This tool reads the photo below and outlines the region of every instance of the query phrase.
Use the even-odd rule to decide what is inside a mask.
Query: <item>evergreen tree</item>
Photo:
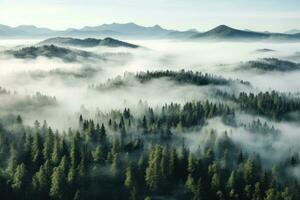
[[[146,183],[148,186],[150,190],[155,191],[157,190],[160,183],[161,173],[160,175],[160,170],[159,166],[162,158],[162,147],[159,145],[157,145],[151,149],[148,162],[148,166],[146,170],[146,174],[145,179]]]
[[[24,164],[23,163],[19,165],[16,168],[12,183],[12,187],[15,191],[20,192],[24,190],[27,184],[27,171]]]
[[[64,170],[60,167],[55,167],[53,170],[52,176],[51,177],[51,181],[50,196],[55,199],[63,199],[64,195],[65,188],[66,184],[65,177],[63,171]]]
[[[134,185],[133,175],[132,173],[132,169],[130,165],[129,167],[127,167],[125,175],[125,179],[124,184],[127,189],[132,189]]]
[[[53,146],[54,136],[52,131],[49,127],[45,137],[44,143],[43,154],[44,160],[50,160],[53,148]],[[46,126],[45,123],[43,127],[46,128],[47,124]]]
[[[97,145],[96,148],[92,154],[94,162],[98,163],[102,163],[104,159],[102,150],[100,145]]]

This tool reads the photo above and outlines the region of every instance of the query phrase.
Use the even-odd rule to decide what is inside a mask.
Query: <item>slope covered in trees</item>
[[[135,74],[129,73],[125,74],[123,78],[121,77],[117,77],[114,79],[110,79],[106,82],[98,85],[94,85],[91,87],[100,90],[104,90],[115,89],[125,87],[129,87],[134,85],[136,81],[142,84],[149,82],[153,80],[162,79],[166,79],[182,85],[188,84],[197,86],[218,85],[222,85],[241,84],[246,86],[250,86],[250,83],[242,80],[238,80],[226,79],[222,77],[211,74],[198,72],[188,71],[180,70],[182,71],[171,71],[168,70],[164,71],[155,71],[139,72]]]
[[[285,60],[282,60],[274,58],[265,58],[258,60],[254,61],[250,61],[246,63],[242,64],[241,69],[244,70],[257,70],[263,72],[273,71],[286,72],[298,70],[300,69],[300,64]]]
[[[299,94],[283,93],[278,92],[274,91],[261,92],[257,93],[258,94],[241,92],[237,95],[233,94],[230,94],[226,92],[218,91],[216,92],[216,96],[220,97],[225,100],[229,100],[237,103],[242,111],[253,114],[265,116],[274,119],[278,120],[285,119],[289,118],[287,114],[294,113],[300,113],[300,101]]]
[[[0,146],[0,164],[1,168],[0,181],[2,197],[6,199],[152,199],[243,199],[247,200],[258,199],[274,200],[299,199],[299,186],[296,179],[291,177],[285,169],[299,165],[299,154],[286,155],[283,162],[272,170],[264,165],[258,154],[250,154],[231,138],[228,132],[219,133],[213,129],[199,132],[205,139],[196,150],[191,150],[184,139],[191,129],[198,130],[205,126],[207,120],[216,117],[220,117],[227,121],[230,117],[234,122],[235,114],[234,110],[225,104],[219,104],[207,102],[188,102],[182,106],[178,104],[170,104],[157,109],[141,105],[144,109],[143,114],[134,114],[128,107],[122,110],[113,110],[107,113],[98,112],[94,120],[86,119],[80,115],[78,121],[78,125],[71,127],[67,132],[57,131],[45,122],[35,121],[34,126],[24,126],[22,117],[10,118],[8,129],[1,125]],[[243,127],[253,133],[272,134],[281,134],[258,120]]]
[[[280,93],[275,91],[254,93],[244,92],[230,93],[213,89],[214,96],[201,100],[187,101],[183,103],[173,103],[151,106],[141,100],[137,106],[102,111],[98,109],[91,113],[83,112],[70,122],[66,130],[50,126],[47,121],[36,121],[30,126],[25,124],[26,118],[12,113],[23,113],[16,109],[8,115],[0,115],[0,191],[3,199],[117,199],[133,200],[138,199],[229,200],[296,200],[300,198],[299,178],[295,174],[299,168],[299,147],[291,145],[286,148],[282,142],[292,142],[288,130],[282,129],[276,122],[288,120],[291,113],[296,115],[300,113],[300,100],[298,94]],[[249,82],[228,79],[218,76],[188,71],[153,71],[126,75],[122,78],[113,80],[121,80],[120,87],[109,83],[94,87],[101,90],[127,86],[132,78],[141,85],[162,78],[180,84],[189,84],[195,86],[231,86],[237,84],[244,88],[251,86]],[[58,103],[54,97],[49,97],[38,93],[32,96],[23,96],[0,87],[0,99],[20,99],[21,108],[28,106],[28,110],[34,110],[40,107],[54,106]],[[244,120],[238,115],[245,114],[251,115],[251,120]]]

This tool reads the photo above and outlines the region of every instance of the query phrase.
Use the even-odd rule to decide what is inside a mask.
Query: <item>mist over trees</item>
[[[227,200],[296,200],[300,198],[299,128],[300,105],[298,76],[299,62],[295,57],[298,46],[293,44],[209,42],[157,41],[138,41],[123,42],[118,40],[90,38],[83,39],[71,38],[51,38],[38,43],[35,41],[24,45],[0,47],[1,84],[0,93],[0,193],[4,199],[99,199],[158,200],[162,199]],[[229,27],[219,27],[223,34]],[[238,30],[230,29],[229,36]],[[246,31],[250,36],[258,34]],[[267,35],[259,32],[260,37]]]
[[[80,114],[77,126],[71,128],[66,132],[58,132],[46,122],[35,121],[33,126],[24,126],[22,116],[11,119],[9,129],[2,125],[1,145],[2,193],[7,199],[29,199],[33,198],[54,199],[95,199],[99,198],[116,199],[172,198],[179,199],[299,199],[298,181],[287,173],[287,168],[299,165],[299,155],[296,151],[288,155],[270,169],[264,163],[258,154],[249,153],[233,140],[231,134],[226,130],[219,134],[217,129],[204,129],[208,120],[219,116],[224,123],[234,127],[239,126],[253,134],[257,134],[275,140],[278,135],[282,133],[266,122],[262,122],[258,119],[249,124],[237,125],[235,117],[235,108],[227,104],[206,102],[188,102],[183,105],[172,103],[164,106],[160,109],[148,107],[141,102],[139,106],[144,108],[142,114],[133,114],[130,108],[103,113],[99,112],[94,119],[86,119]],[[185,140],[193,129],[202,137],[201,143],[197,143],[197,148],[193,150],[189,148],[191,144]],[[248,94],[241,94],[240,101],[242,106],[248,104]],[[277,95],[274,91],[271,98]],[[266,97],[259,94],[258,98]]]
[[[71,128],[66,132],[59,132],[45,122],[35,121],[33,126],[24,126],[22,117],[18,116],[11,121],[13,128],[2,128],[1,140],[1,165],[2,173],[0,177],[2,194],[6,199],[69,199],[95,199],[99,198],[114,199],[174,198],[179,199],[299,199],[299,194],[297,180],[285,174],[288,167],[297,165],[299,161],[298,153],[286,157],[284,163],[269,169],[265,167],[258,154],[249,154],[238,144],[233,141],[227,130],[219,136],[214,128],[200,134],[205,135],[205,139],[196,150],[190,150],[183,136],[189,134],[190,128],[195,127],[200,130],[204,126],[207,119],[219,116],[226,121],[234,121],[234,111],[225,105],[219,105],[208,102],[189,102],[182,106],[173,104],[163,106],[159,112],[148,106],[143,116],[133,115],[129,108],[105,114],[98,114],[96,120],[86,119],[80,114],[77,128]],[[274,136],[281,134],[272,127],[257,120],[245,128],[256,134],[270,134]]]

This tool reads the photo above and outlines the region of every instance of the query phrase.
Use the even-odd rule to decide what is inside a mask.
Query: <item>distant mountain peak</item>
[[[213,39],[222,40],[224,39],[229,40],[241,39],[245,40],[262,39],[268,38],[269,34],[256,32],[243,30],[232,28],[226,25],[220,25],[206,32],[197,34],[192,37],[193,38]]]
[[[227,30],[237,30],[235,29],[234,29],[226,25],[220,25],[216,27],[211,30],[211,31],[215,31],[219,32]]]
[[[153,26],[153,28],[160,29],[164,29],[159,25],[157,24]]]
[[[223,24],[216,27],[218,30],[218,28],[220,29],[224,29],[225,27],[225,29],[230,28],[232,28],[224,24]]]

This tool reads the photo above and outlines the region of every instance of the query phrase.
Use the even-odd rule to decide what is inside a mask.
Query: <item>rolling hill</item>
[[[84,59],[90,59],[94,58],[103,59],[105,59],[93,53],[85,51],[79,50],[60,47],[53,45],[44,45],[40,46],[36,46],[24,47],[20,49],[14,49],[5,51],[6,54],[18,59],[35,59],[38,57],[44,57],[52,59],[53,58],[57,58],[62,60],[65,62],[76,62],[80,61]]]
[[[38,44],[41,45],[57,45],[70,46],[89,47],[103,46],[110,47],[119,47],[134,48],[138,48],[139,46],[125,42],[111,38],[99,39],[92,38],[80,39],[68,37],[57,37],[53,38],[50,38],[43,41]]]
[[[243,70],[255,70],[261,72],[277,71],[280,72],[288,72],[298,70],[300,70],[300,65],[299,63],[295,63],[290,61],[273,58],[265,58],[261,59],[253,61],[249,61],[245,63],[242,64],[240,69]]]

